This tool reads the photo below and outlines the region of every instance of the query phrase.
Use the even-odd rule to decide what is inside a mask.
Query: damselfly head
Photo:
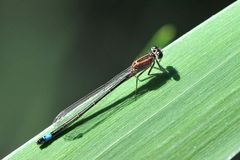
[[[163,53],[162,53],[161,49],[156,46],[153,46],[151,49],[151,53],[156,57],[154,58],[161,59],[163,57]]]

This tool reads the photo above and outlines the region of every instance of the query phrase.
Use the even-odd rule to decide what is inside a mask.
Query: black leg
[[[149,76],[155,64],[155,61],[154,61],[151,66],[148,72],[148,74]]]
[[[136,78],[136,83],[135,96],[137,93],[137,91],[139,78],[146,70],[147,69],[144,70],[137,75]]]
[[[159,68],[162,72],[166,72],[165,68],[162,67],[158,61],[159,60],[154,60],[156,61]]]

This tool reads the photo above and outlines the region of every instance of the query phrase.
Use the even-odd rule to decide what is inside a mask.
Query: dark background
[[[6,155],[18,147],[51,124],[54,117],[64,108],[100,85],[131,64],[132,60],[141,52],[156,33],[163,37],[160,46],[164,47],[169,41],[177,38],[233,2],[233,0],[228,1],[214,0],[205,0],[199,1],[195,0],[175,1],[151,0],[53,0],[0,0],[0,110],[1,114],[0,119],[1,128],[0,135],[0,158]]]

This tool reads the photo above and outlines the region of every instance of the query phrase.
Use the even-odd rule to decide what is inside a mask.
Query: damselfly
[[[101,86],[89,94],[71,105],[59,113],[56,118],[55,118],[53,123],[55,123],[59,121],[63,118],[69,116],[68,120],[55,129],[51,132],[47,134],[40,138],[36,143],[40,145],[43,144],[52,140],[74,122],[90,109],[97,103],[107,95],[118,86],[128,79],[134,76],[136,77],[136,90],[134,91],[137,91],[138,82],[139,80],[139,76],[142,75],[149,67],[148,75],[150,74],[156,62],[161,71],[165,73],[165,69],[159,63],[163,56],[163,55],[162,51],[157,47],[155,46],[151,48],[150,52],[146,55],[134,61],[131,66],[120,73],[113,78],[105,84]],[[76,114],[69,114],[73,112]]]

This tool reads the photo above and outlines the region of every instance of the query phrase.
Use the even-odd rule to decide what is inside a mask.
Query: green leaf
[[[65,134],[43,149],[36,145],[35,141],[45,133],[52,130],[51,126],[5,158],[18,159],[79,159],[83,160],[96,159],[180,159],[194,159],[198,160],[207,159],[216,160],[232,158],[240,150],[240,143],[239,139],[240,135],[240,88],[240,2],[238,1],[233,4],[200,25],[165,48],[163,49],[164,57],[161,63],[168,69],[169,73],[165,74],[162,73],[149,78],[146,74],[142,77],[143,81],[138,91],[138,96],[134,97],[135,79],[132,78],[120,86],[101,101],[68,130]],[[156,68],[153,72],[157,73],[159,72]]]

